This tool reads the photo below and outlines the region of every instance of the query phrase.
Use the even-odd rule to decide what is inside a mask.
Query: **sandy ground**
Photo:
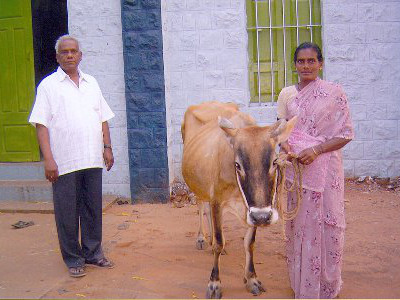
[[[104,250],[117,266],[111,270],[89,269],[86,277],[75,279],[69,277],[60,255],[53,215],[37,214],[0,214],[0,298],[204,298],[212,264],[211,248],[201,251],[195,249],[195,240],[197,232],[197,207],[192,205],[176,208],[169,204],[140,204],[136,205],[114,205],[104,213]],[[347,224],[343,271],[344,286],[339,298],[400,298],[400,197],[398,192],[379,190],[368,191],[365,186],[347,183],[346,200]],[[286,271],[284,247],[280,223],[269,228],[258,231],[255,252],[256,271],[267,290],[260,298],[293,298]],[[243,237],[245,230],[234,217],[228,214],[224,225],[228,254],[221,258],[221,276],[224,298],[255,298],[246,291],[242,280],[244,260]],[[36,225],[21,229],[12,229],[10,225],[20,220],[33,221]]]

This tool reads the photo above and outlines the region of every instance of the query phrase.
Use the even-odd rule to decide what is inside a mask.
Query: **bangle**
[[[320,154],[317,152],[316,151],[314,148],[315,147],[312,147],[312,152],[313,150],[314,154],[318,156]]]
[[[104,148],[106,149],[107,148],[112,149],[112,148],[111,144],[104,144]]]

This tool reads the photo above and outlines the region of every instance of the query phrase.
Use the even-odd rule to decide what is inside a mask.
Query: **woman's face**
[[[322,67],[322,62],[318,62],[317,53],[314,49],[310,48],[299,50],[295,64],[298,74],[300,78],[300,81],[304,82],[311,81],[316,79],[320,70]]]

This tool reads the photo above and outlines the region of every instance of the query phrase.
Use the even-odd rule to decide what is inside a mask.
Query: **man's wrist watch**
[[[107,148],[112,149],[112,148],[111,144],[104,144],[104,148],[106,149]]]

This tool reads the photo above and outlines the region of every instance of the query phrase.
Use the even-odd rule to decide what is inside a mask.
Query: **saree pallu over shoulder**
[[[347,99],[342,89],[339,85],[322,80],[317,78],[300,91],[293,100],[288,105],[287,109],[289,118],[294,116],[298,116],[298,121],[293,131],[288,140],[289,145],[291,146],[294,153],[298,154],[303,150],[315,146],[328,140],[334,137],[340,137],[349,139],[353,139],[353,131],[348,108]],[[318,192],[324,191],[325,182],[330,159],[332,152],[319,155],[313,163],[304,167],[303,176],[303,187],[310,190]],[[288,179],[293,181],[293,171],[288,169]]]

